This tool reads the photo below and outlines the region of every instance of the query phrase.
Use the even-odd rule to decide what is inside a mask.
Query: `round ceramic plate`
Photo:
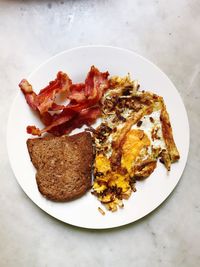
[[[98,200],[89,192],[79,199],[70,202],[62,203],[57,203],[47,200],[39,193],[36,182],[35,177],[36,172],[30,160],[26,145],[26,140],[31,136],[26,133],[26,126],[31,125],[42,126],[37,116],[31,111],[26,102],[23,95],[17,87],[16,88],[19,92],[12,106],[8,122],[7,141],[10,162],[15,175],[19,184],[32,201],[43,210],[52,216],[60,220],[69,224],[81,227],[98,229],[109,228],[120,226],[133,222],[143,217],[152,211],[157,207],[166,199],[176,186],[183,172],[187,158],[189,146],[189,127],[187,115],[184,105],[178,92],[167,76],[156,66],[146,59],[135,53],[124,49],[100,46],[90,46],[86,47],[80,47],[63,52],[53,57],[43,64],[27,78],[37,92],[55,78],[58,71],[61,70],[67,73],[72,78],[73,82],[80,82],[84,80],[91,66],[94,65],[101,71],[109,71],[110,75],[115,75],[124,76],[129,72],[132,78],[138,80],[142,89],[151,91],[159,95],[163,96],[170,116],[175,141],[179,150],[181,158],[178,163],[172,164],[171,171],[167,173],[165,167],[159,163],[156,169],[150,177],[144,181],[136,183],[137,192],[132,194],[129,200],[124,200],[124,208],[114,213],[107,211],[105,217],[98,211],[98,207],[102,207]]]

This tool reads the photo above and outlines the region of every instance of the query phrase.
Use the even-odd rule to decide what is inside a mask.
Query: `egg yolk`
[[[126,137],[122,150],[122,156],[121,163],[122,167],[126,168],[129,173],[131,174],[131,171],[133,164],[138,156],[140,156],[143,149],[148,147],[151,143],[148,137],[144,132],[143,130],[137,129],[132,129],[134,130],[130,130],[126,136]]]
[[[95,163],[95,167],[99,173],[100,172],[105,173],[111,169],[110,164],[110,163],[109,159],[104,156],[103,154],[100,154],[96,156]]]

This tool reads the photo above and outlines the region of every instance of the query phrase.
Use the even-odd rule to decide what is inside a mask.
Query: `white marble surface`
[[[199,173],[200,125],[199,121],[200,113],[200,59],[199,55],[200,45],[200,2],[196,0],[157,1],[135,0],[92,0],[60,1],[28,0],[24,1],[0,0],[0,114],[1,118],[0,137],[1,142],[0,155],[0,267],[18,266],[22,267],[49,266],[99,266],[103,267],[112,266],[132,266],[141,267],[156,266],[171,267],[175,266],[190,267],[200,267],[200,195],[199,191],[200,185]],[[17,90],[17,85],[21,78],[25,77],[43,61],[61,51],[71,47],[89,44],[101,44],[119,46],[131,49],[143,55],[151,60],[164,70],[174,83],[179,91],[187,108],[191,130],[191,146],[187,165],[181,180],[174,192],[157,210],[140,221],[118,229],[99,231],[86,230],[73,227],[60,222],[47,215],[32,203],[17,184],[9,164],[6,149],[6,126],[10,105],[13,100]]]

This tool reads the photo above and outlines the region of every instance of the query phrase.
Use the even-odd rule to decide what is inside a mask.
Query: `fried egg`
[[[169,146],[166,140],[166,129],[163,117],[163,110],[166,111],[164,103],[162,98],[154,94],[147,92],[138,92],[136,87],[130,79],[126,79],[126,85],[115,79],[114,84],[119,86],[114,88],[107,92],[102,102],[102,108],[103,114],[102,122],[96,130],[94,136],[96,147],[96,156],[94,166],[94,175],[93,194],[97,196],[100,201],[111,211],[116,211],[118,207],[123,207],[123,199],[128,199],[133,191],[136,191],[135,184],[136,180],[143,179],[149,177],[156,167],[157,161],[159,157],[163,160],[167,169],[170,169],[171,160],[170,159]],[[170,125],[169,120],[165,123]],[[172,142],[174,137],[170,137]],[[176,148],[174,142],[172,146]],[[172,132],[168,131],[172,135]]]

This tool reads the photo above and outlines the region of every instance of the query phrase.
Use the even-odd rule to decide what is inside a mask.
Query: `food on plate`
[[[100,207],[98,207],[98,211],[103,215],[105,215],[105,211]]]
[[[71,80],[66,73],[58,72],[56,79],[43,89],[37,94],[34,91],[31,84],[25,79],[22,80],[19,85],[23,93],[30,108],[37,112],[42,122],[44,123],[45,127],[41,130],[35,126],[27,126],[27,132],[30,134],[40,136],[47,132],[59,136],[70,133],[74,129],[82,127],[84,124],[89,125],[93,124],[100,115],[100,109],[99,105],[101,97],[108,88],[109,87],[108,72],[100,72],[96,67],[92,66],[86,78],[84,83],[73,84]],[[68,103],[63,104],[57,104],[57,99],[61,94]]]
[[[67,201],[82,196],[87,190],[91,188],[92,182],[92,165],[94,156],[93,149],[92,138],[89,132],[84,132],[70,136],[64,136],[60,137],[50,136],[42,138],[27,139],[27,146],[31,160],[37,171],[36,174],[36,179],[38,188],[42,195],[49,199],[56,201]]]
[[[123,199],[128,199],[133,191],[135,191],[135,184],[136,180],[141,180],[147,178],[153,172],[156,167],[158,158],[162,161],[169,172],[172,163],[178,160],[180,156],[174,141],[168,114],[162,97],[149,92],[138,91],[139,87],[137,83],[130,80],[130,76],[123,79],[116,77],[110,80],[110,87],[102,98],[102,122],[93,132],[95,138],[96,154],[94,165],[94,175],[93,194],[97,196],[100,201],[110,210],[115,211],[119,207],[123,207]]]
[[[52,136],[42,138],[28,139],[27,143],[30,156],[33,163],[37,170],[36,177],[39,190],[47,198],[58,201],[70,200],[82,195],[92,186],[92,193],[109,211],[115,211],[120,207],[124,206],[124,199],[128,199],[136,189],[136,181],[145,179],[150,176],[155,169],[158,161],[162,162],[169,172],[172,164],[179,160],[180,156],[174,140],[168,113],[163,98],[151,92],[140,90],[138,82],[131,79],[130,75],[123,78],[116,76],[109,78],[109,72],[100,72],[96,67],[92,66],[86,78],[84,83],[74,84],[67,74],[58,71],[57,78],[37,94],[27,80],[22,80],[19,85],[29,106],[37,113],[46,127],[42,130],[34,126],[27,126],[27,133],[40,136],[49,132]],[[86,131],[76,135],[68,136],[75,128],[80,128],[85,125],[89,126]],[[66,103],[58,103],[57,99],[58,95],[63,95]],[[97,118],[102,118],[98,126],[93,126]],[[98,211],[104,215],[104,211],[99,206]],[[95,178],[91,182],[91,172]],[[95,149],[95,156],[93,152],[93,145]]]

